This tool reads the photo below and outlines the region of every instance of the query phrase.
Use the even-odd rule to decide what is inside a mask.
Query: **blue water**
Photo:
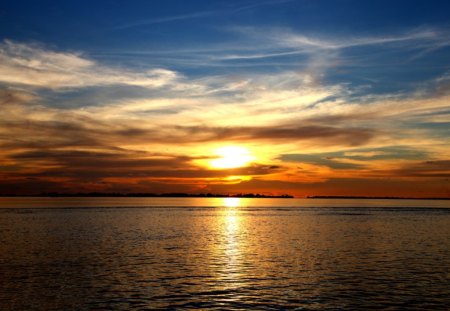
[[[368,309],[449,310],[450,304],[450,201],[252,199],[140,198],[1,198],[0,206],[0,310],[152,310],[156,309],[271,310],[289,309],[306,310],[364,310]]]

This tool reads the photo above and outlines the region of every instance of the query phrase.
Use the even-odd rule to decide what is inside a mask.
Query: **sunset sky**
[[[0,194],[28,194],[46,192],[188,192],[290,194],[297,196],[316,195],[336,195],[450,197],[450,1],[356,1],[286,0],[204,1],[168,0],[138,1],[4,1],[0,6]]]

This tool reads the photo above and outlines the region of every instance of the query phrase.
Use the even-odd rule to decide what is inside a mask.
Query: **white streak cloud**
[[[83,56],[81,53],[57,52],[46,49],[39,46],[14,42],[7,40],[0,44],[0,82],[16,85],[26,85],[41,88],[57,89],[66,88],[78,88],[92,86],[99,86],[120,84],[150,88],[157,88],[165,86],[181,77],[177,73],[167,69],[159,68],[151,69],[144,72],[138,72],[118,67],[111,67],[100,64],[95,61]]]

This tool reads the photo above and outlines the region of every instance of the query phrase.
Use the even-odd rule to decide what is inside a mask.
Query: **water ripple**
[[[295,209],[265,207],[257,212],[249,208],[183,209],[115,209],[111,212],[94,213],[87,209],[66,210],[60,209],[48,211],[19,213],[15,210],[3,211],[0,220],[0,310],[169,310],[192,309],[227,310],[360,310],[368,309],[449,310],[450,299],[450,213],[437,210],[412,209],[394,212],[390,209],[368,208],[363,211],[348,209]]]

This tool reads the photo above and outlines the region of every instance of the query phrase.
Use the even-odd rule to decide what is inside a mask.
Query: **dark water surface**
[[[450,304],[450,201],[356,200],[310,200],[154,198],[25,198],[1,198],[0,207],[0,310],[142,310],[165,309],[278,310],[286,309],[309,310],[398,309],[449,310]]]

